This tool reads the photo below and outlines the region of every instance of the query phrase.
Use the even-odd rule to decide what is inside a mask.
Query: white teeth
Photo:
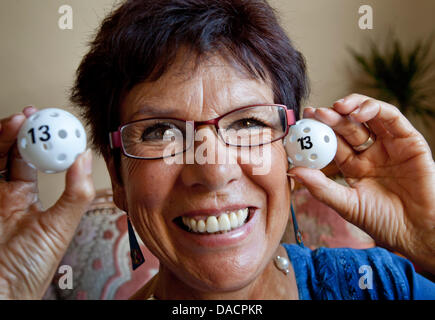
[[[190,221],[190,226],[192,230],[196,232],[197,230],[197,221],[195,219],[191,218]]]
[[[245,223],[248,216],[248,208],[244,208],[236,211],[224,213],[218,217],[214,216],[209,216],[206,220],[202,219],[198,219],[185,217],[182,217],[182,223],[188,227],[190,231],[194,232],[203,233],[213,233],[221,231],[229,231],[233,229],[237,228],[241,226]]]
[[[231,212],[230,216],[229,219],[230,217],[231,228],[235,228],[239,225],[238,220],[236,213],[232,212]]]
[[[204,221],[205,220],[199,220],[197,223],[197,231],[202,233],[206,231],[206,225]]]
[[[245,209],[241,209],[237,211],[237,216],[239,224],[239,225],[243,223],[247,217],[248,213],[248,209],[247,208]]]
[[[219,225],[216,217],[214,216],[210,216],[207,218],[207,222],[206,224],[207,228],[207,232],[209,233],[213,233],[218,231],[219,229]]]
[[[187,226],[189,226],[189,222],[188,219],[190,219],[186,217],[182,217],[183,224]]]
[[[227,214],[222,214],[218,219],[219,225],[219,229],[222,231],[227,231],[231,229],[231,226],[229,218]]]

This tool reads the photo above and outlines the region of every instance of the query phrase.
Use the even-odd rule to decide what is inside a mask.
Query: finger
[[[329,108],[317,108],[314,113],[315,119],[320,121],[326,124],[331,127],[334,131],[343,137],[349,145],[354,146],[358,146],[366,142],[370,135],[366,127],[360,123],[352,121],[347,117],[340,114],[334,110]]]
[[[16,143],[14,144],[9,152],[9,160],[8,164],[9,174],[9,181],[35,182],[33,187],[37,193],[37,183],[36,185],[37,177],[37,171],[34,167],[23,160],[18,150]],[[39,110],[32,106],[29,106],[23,109],[23,113],[27,118]]]
[[[355,165],[358,165],[353,161],[356,161],[356,154],[352,147],[349,145],[347,143],[340,135],[337,135],[337,150],[334,159],[338,167],[343,173],[347,172],[350,168],[352,163]]]
[[[363,157],[356,153],[354,149],[339,135],[337,135],[337,151],[334,160],[336,164],[339,169],[344,175],[346,177],[360,178],[372,174],[372,166],[369,159],[367,157]],[[378,149],[376,150],[379,160],[386,161],[384,157],[384,153],[380,152],[378,144]],[[372,148],[376,148],[376,146],[372,146]]]
[[[15,142],[17,136],[20,128],[26,119],[24,114],[19,113],[5,119],[0,120],[0,170],[5,169],[7,165],[9,151]]]
[[[28,118],[33,114],[39,110],[33,106],[28,106],[24,108],[22,112],[23,112],[24,115]]]
[[[333,109],[339,113],[343,115],[347,115],[351,113],[360,106],[367,100],[371,98],[369,97],[364,95],[358,94],[351,94],[337,101],[333,104]]]
[[[295,167],[289,171],[297,181],[304,185],[314,197],[337,211],[342,217],[351,222],[353,218],[358,211],[358,196],[355,190],[351,188],[343,186],[328,178],[319,170],[312,169],[301,167]]]
[[[381,101],[373,99],[368,99],[357,109],[350,115],[355,121],[362,122],[367,122],[371,129],[379,136],[385,135],[388,133],[396,137],[404,138],[417,134],[416,130],[408,120],[396,107]]]
[[[313,107],[305,107],[303,111],[303,118],[314,118],[315,108]]]
[[[88,150],[79,156],[74,163],[68,170],[66,174],[66,184],[64,192],[58,201],[40,217],[40,221],[44,228],[55,239],[59,239],[61,245],[67,245],[72,238],[75,230],[78,225],[83,214],[95,196],[95,191],[91,175],[92,167],[92,155],[90,150]]]
[[[372,118],[372,119],[365,121],[364,121],[368,126],[373,133],[378,137],[383,137],[388,136],[391,134],[386,129],[384,125],[380,119]],[[359,114],[362,109],[371,108],[374,106],[372,105],[377,103],[376,101],[372,99],[368,99],[358,108],[352,113],[350,115],[355,122],[361,122],[361,119]]]
[[[36,182],[37,180],[37,171],[35,167],[31,165],[24,161],[19,153],[16,143],[10,152],[10,158],[8,167],[9,173],[8,181],[17,181],[30,182],[34,182],[34,187],[36,190],[37,186]]]

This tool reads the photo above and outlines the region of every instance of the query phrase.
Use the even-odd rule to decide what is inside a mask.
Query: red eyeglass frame
[[[222,118],[229,114],[243,109],[255,107],[268,106],[274,106],[283,107],[286,111],[287,123],[286,130],[282,137],[277,138],[267,143],[271,143],[278,140],[284,138],[288,134],[289,130],[289,126],[294,125],[296,122],[294,111],[281,104],[255,104],[241,107],[230,111],[220,116],[213,119],[202,121],[192,121],[179,118],[169,117],[161,118],[163,117],[155,117],[136,120],[128,122],[119,126],[117,130],[109,133],[109,143],[111,149],[121,148],[122,151],[125,156],[138,159],[159,159],[162,157],[156,158],[145,158],[137,157],[127,154],[124,147],[121,136],[121,132],[122,128],[130,124],[141,121],[146,120],[162,119],[175,120],[186,122],[193,122],[194,131],[198,127],[204,125],[214,125],[216,132],[219,132],[219,128],[218,123]],[[231,145],[225,141],[224,141],[227,145]]]

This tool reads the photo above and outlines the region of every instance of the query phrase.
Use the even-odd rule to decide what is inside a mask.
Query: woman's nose
[[[198,129],[195,135],[194,151],[190,149],[190,152],[194,152],[194,160],[192,164],[185,164],[181,174],[181,178],[184,184],[189,187],[202,188],[206,191],[215,191],[223,189],[232,182],[241,178],[242,171],[237,161],[237,148],[228,146],[218,137],[216,132],[209,126]]]

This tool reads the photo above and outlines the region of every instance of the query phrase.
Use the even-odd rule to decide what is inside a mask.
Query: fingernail
[[[28,104],[30,105],[28,105],[23,109],[23,113],[28,110],[32,109],[36,109],[34,105]]]
[[[287,173],[287,176],[292,177],[292,178],[297,177],[295,175],[291,173]]]
[[[338,103],[344,103],[344,99],[340,99],[338,100],[333,104]]]
[[[87,149],[86,153],[85,153],[83,161],[84,161],[83,165],[84,167],[84,171],[87,175],[91,174],[92,170],[92,153],[90,149]]]

